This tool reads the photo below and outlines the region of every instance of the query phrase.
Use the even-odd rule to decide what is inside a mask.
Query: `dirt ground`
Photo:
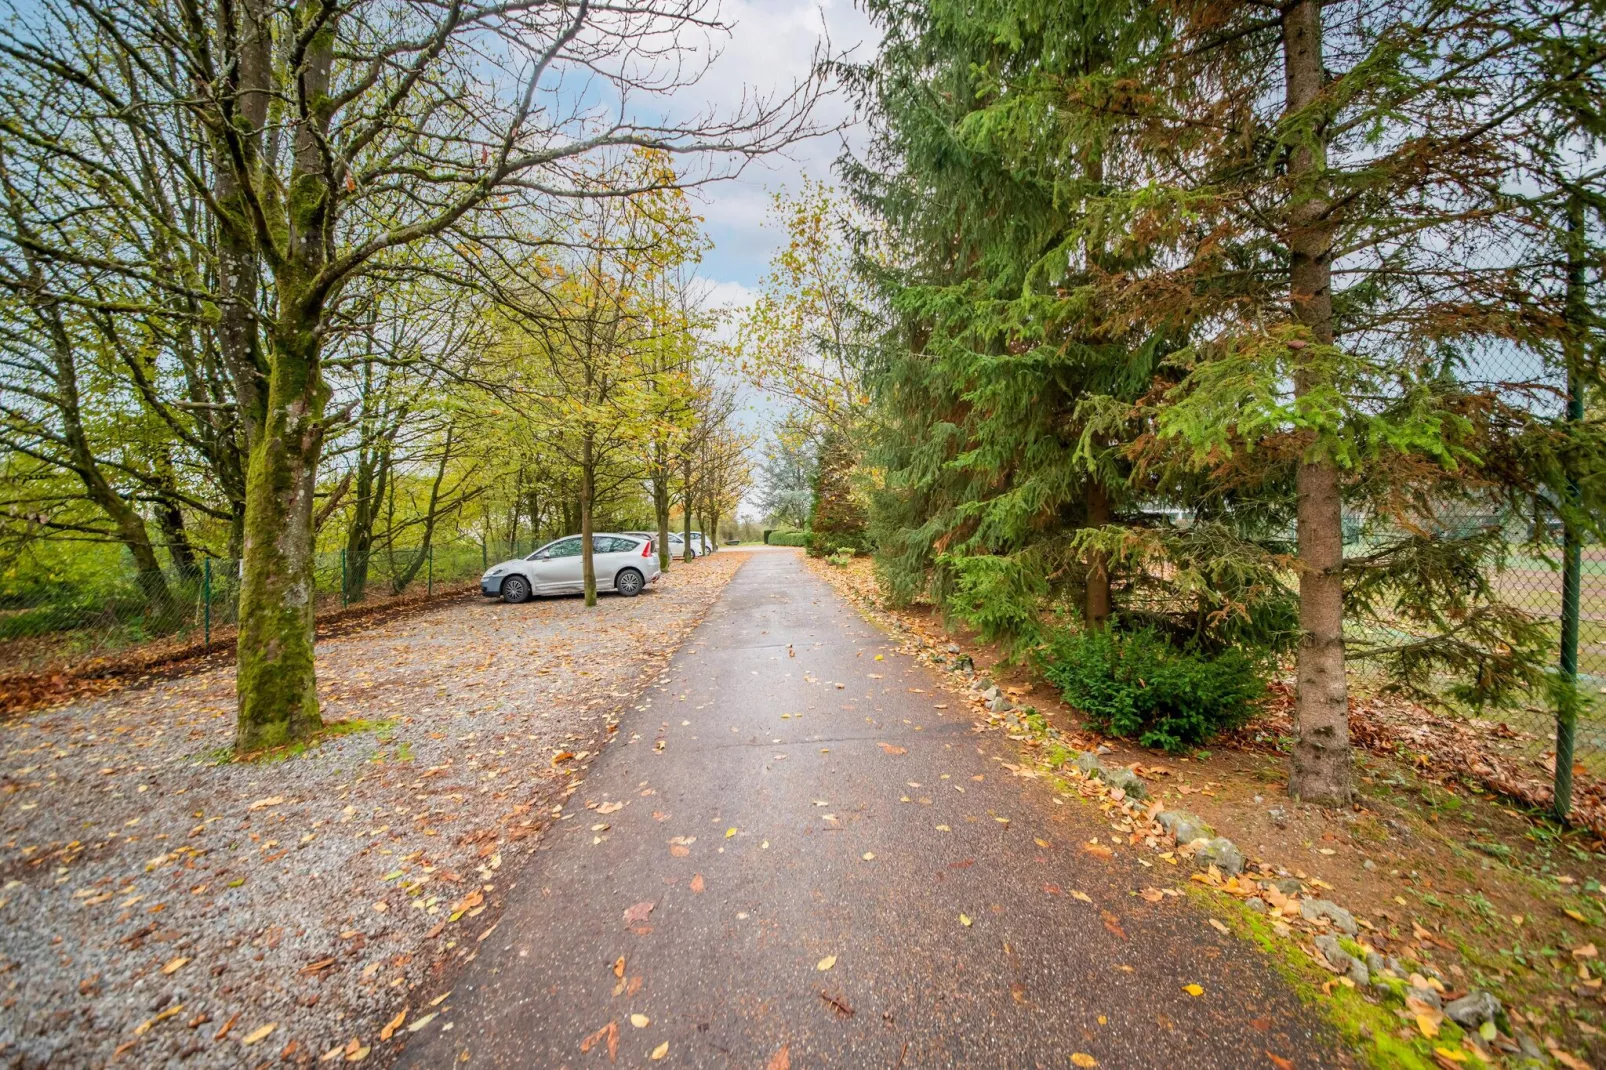
[[[318,668],[327,736],[309,749],[250,762],[231,761],[234,671],[225,666],[0,722],[0,1062],[17,1067],[127,1065],[245,1066],[363,1060],[393,1040],[385,1025],[405,1006],[408,1030],[426,1029],[449,998],[452,973],[494,928],[507,887],[498,878],[504,861],[541,847],[542,833],[609,738],[619,714],[653,678],[747,556],[730,550],[671,570],[655,588],[634,599],[605,596],[594,611],[573,597],[517,605],[463,600],[319,642]]]
[[[1515,1026],[1544,1041],[1557,1065],[1606,1067],[1606,994],[1598,949],[1606,919],[1606,843],[1589,830],[1560,828],[1534,809],[1492,790],[1461,763],[1445,764],[1431,749],[1433,734],[1382,731],[1378,722],[1411,714],[1365,694],[1355,700],[1357,732],[1360,801],[1348,812],[1294,804],[1286,794],[1286,753],[1290,729],[1287,686],[1278,686],[1262,717],[1230,739],[1186,755],[1170,755],[1096,735],[1043,681],[960,627],[947,627],[927,606],[890,612],[879,600],[871,563],[861,558],[839,568],[816,562],[819,570],[868,609],[904,627],[939,658],[969,654],[978,673],[999,682],[1019,705],[1037,708],[1066,743],[1088,749],[1106,748],[1105,764],[1135,766],[1160,804],[1196,814],[1237,844],[1250,859],[1284,869],[1365,920],[1365,937],[1379,952],[1431,965],[1441,973],[1448,997],[1481,987],[1501,998]],[[1410,1022],[1401,1022],[1402,1037],[1412,1034]]]

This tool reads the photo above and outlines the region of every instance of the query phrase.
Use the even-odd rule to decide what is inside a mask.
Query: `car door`
[[[531,576],[533,589],[539,593],[558,593],[581,589],[583,584],[583,559],[581,555],[582,540],[580,536],[571,536],[552,543],[538,552],[531,564]]]

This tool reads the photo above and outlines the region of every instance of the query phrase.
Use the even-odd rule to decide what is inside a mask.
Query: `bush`
[[[772,532],[768,541],[768,545],[787,546],[807,546],[812,535],[810,531],[788,531],[784,532]]]
[[[1234,647],[1212,656],[1174,646],[1155,630],[1145,629],[1123,634],[1107,631],[1062,633],[1051,643],[1045,674],[1070,704],[1082,712],[1092,727],[1112,736],[1137,739],[1140,744],[1176,752],[1246,723],[1266,687],[1261,664]]]

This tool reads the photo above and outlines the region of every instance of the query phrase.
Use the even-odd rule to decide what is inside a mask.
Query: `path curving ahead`
[[[976,734],[965,703],[856,614],[792,552],[754,553],[598,762],[538,854],[503,879],[517,880],[504,916],[446,1001],[440,1020],[412,1038],[399,1063],[405,1067],[579,1067],[609,1065],[609,1040],[617,1044],[617,1065],[703,1067],[1072,1067],[1072,1053],[1089,1054],[1100,1068],[1251,1067],[1345,1065],[1330,1036],[1247,946],[1210,928],[1196,906],[1176,897],[1152,905],[1135,894],[1149,884],[1181,884],[1184,872],[1145,870],[1128,851],[1104,861],[1081,846],[1111,830],[1080,802],[1059,805],[1042,782],[1011,777],[994,758],[1015,761],[1014,744],[995,733]],[[585,802],[626,804],[604,816]]]

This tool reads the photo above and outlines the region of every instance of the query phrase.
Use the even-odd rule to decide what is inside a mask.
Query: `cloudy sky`
[[[676,94],[676,110],[734,112],[747,96],[780,93],[808,77],[817,49],[865,60],[873,55],[879,34],[851,0],[722,0],[721,15],[731,31],[714,42],[721,51],[695,89]],[[698,272],[712,305],[739,308],[748,301],[782,236],[766,222],[774,192],[798,189],[804,176],[827,181],[834,179],[832,165],[845,146],[861,145],[864,131],[853,124],[853,111],[846,97],[838,90],[824,100],[813,117],[819,128],[846,128],[800,143],[787,153],[751,163],[741,177],[704,186],[693,194],[714,247],[705,257]],[[755,465],[761,461],[771,428],[785,412],[777,400],[749,387],[744,389],[740,423],[760,439],[752,452]],[[761,519],[754,486],[739,509],[739,516]]]
[[[680,94],[680,104],[734,111],[746,95],[779,93],[808,76],[815,51],[828,46],[835,54],[851,50],[856,59],[874,55],[875,30],[851,0],[722,0],[721,13],[730,35],[714,43],[722,50],[694,91]],[[859,131],[851,129],[811,139],[788,152],[751,164],[740,178],[704,187],[696,194],[714,249],[706,256],[700,271],[717,303],[740,303],[764,272],[780,236],[765,224],[772,192],[799,187],[803,175],[830,180],[833,160],[842,152],[844,138],[857,144]],[[853,118],[848,101],[839,91],[823,101],[814,118],[821,127],[830,128]]]

